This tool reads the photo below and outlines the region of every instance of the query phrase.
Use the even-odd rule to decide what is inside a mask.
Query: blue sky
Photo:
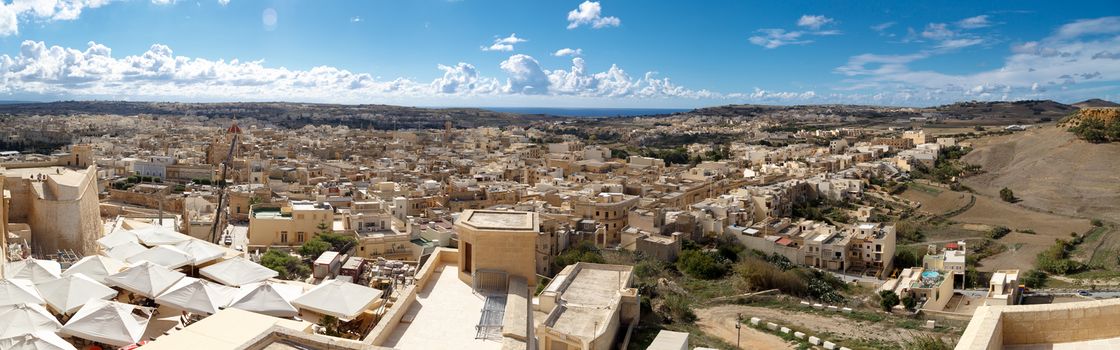
[[[198,101],[269,100],[447,106],[626,107],[690,107],[735,103],[799,104],[814,103],[850,103],[924,106],[965,100],[1054,99],[1068,103],[1093,97],[1120,100],[1120,9],[1114,1],[854,2],[828,1],[528,1],[480,0],[340,1],[0,0],[0,100],[100,99]]]

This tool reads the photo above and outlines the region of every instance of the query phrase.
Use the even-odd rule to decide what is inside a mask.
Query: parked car
[[[1081,296],[1085,296],[1087,297],[1093,295],[1089,292],[1084,290],[1081,290],[1076,293]]]
[[[231,245],[233,240],[232,239],[232,235],[228,234],[225,234],[223,238],[223,241],[225,245]]]

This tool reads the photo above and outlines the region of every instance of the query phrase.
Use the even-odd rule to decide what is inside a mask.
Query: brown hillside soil
[[[1008,135],[983,138],[973,142],[974,150],[962,158],[965,162],[981,165],[986,173],[964,179],[964,184],[983,194],[998,198],[998,193],[1003,186],[1012,189],[1017,197],[1022,199],[1019,205],[1066,215],[1101,218],[1120,218],[1120,143],[1102,144],[1093,144],[1080,140],[1063,128],[1047,125]],[[1069,228],[1061,231],[1085,232],[1084,230]],[[1007,227],[1014,227],[1012,220]]]

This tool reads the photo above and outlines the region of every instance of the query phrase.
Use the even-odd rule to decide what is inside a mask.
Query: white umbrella
[[[135,242],[125,242],[125,243],[105,249],[105,255],[118,260],[123,261],[132,256],[147,250],[148,248]]]
[[[202,275],[224,284],[232,286],[241,286],[251,283],[263,281],[278,276],[278,272],[241,257],[236,257],[203,268],[199,270]]]
[[[25,259],[19,261],[11,262],[5,265],[5,277],[15,279],[24,279],[32,281],[34,283],[40,283],[59,278],[61,274],[61,267],[58,262],[51,260],[29,259]]]
[[[112,301],[94,300],[80,309],[62,328],[61,332],[71,336],[116,346],[126,346],[136,343],[142,338],[151,316],[151,309]],[[133,311],[138,309],[142,311],[138,314]]]
[[[93,255],[82,258],[72,265],[62,273],[63,278],[71,275],[80,273],[88,277],[101,283],[106,283],[105,277],[112,274],[118,273],[128,266],[122,261],[104,256],[98,255]]]
[[[224,256],[225,252],[220,246],[198,239],[191,238],[189,240],[175,244],[175,247],[189,254],[191,258],[190,264],[196,266],[207,262],[212,261]]]
[[[242,286],[230,307],[278,317],[293,317],[298,315],[298,311],[290,302],[302,294],[303,288],[290,285],[266,282],[258,282]]]
[[[300,308],[309,310],[326,315],[334,316],[344,321],[350,321],[373,305],[382,294],[381,290],[335,279],[331,279],[320,284],[301,296],[293,300],[292,304]]]
[[[212,314],[229,305],[237,292],[236,288],[230,287],[200,279],[189,277],[185,277],[156,298],[157,303],[200,314]]]
[[[49,331],[54,332],[59,330],[62,326],[54,316],[42,306],[37,304],[19,304],[0,307],[0,338],[6,338],[18,336],[39,331]]]
[[[0,280],[0,306],[12,305],[28,303],[41,304],[46,303],[40,295],[31,282],[27,280],[16,279],[12,280],[6,279]]]
[[[9,338],[0,339],[0,349],[21,350],[77,350],[74,346],[51,331],[41,331]]]
[[[119,273],[111,275],[106,278],[110,285],[117,286],[141,295],[148,297],[153,298],[161,293],[186,275],[172,269],[146,261],[139,264]]]
[[[126,259],[127,263],[139,263],[143,261],[147,261],[161,265],[169,268],[174,269],[188,265],[191,261],[191,256],[187,253],[173,246],[167,245],[160,245],[136,254]]]
[[[36,285],[41,295],[49,306],[61,313],[68,314],[77,310],[90,300],[95,299],[109,300],[117,295],[117,291],[81,273],[76,273],[65,277]]]
[[[139,239],[136,234],[132,231],[121,229],[113,232],[98,239],[97,242],[101,247],[106,249],[126,243],[139,243]]]
[[[179,243],[188,240],[190,237],[171,229],[159,226],[151,226],[132,230],[138,237],[141,243],[149,246],[166,245]]]

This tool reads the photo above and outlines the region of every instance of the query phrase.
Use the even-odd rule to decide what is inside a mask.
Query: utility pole
[[[742,321],[741,313],[737,313],[735,327],[737,331],[736,346],[737,349],[741,349],[740,344]]]

